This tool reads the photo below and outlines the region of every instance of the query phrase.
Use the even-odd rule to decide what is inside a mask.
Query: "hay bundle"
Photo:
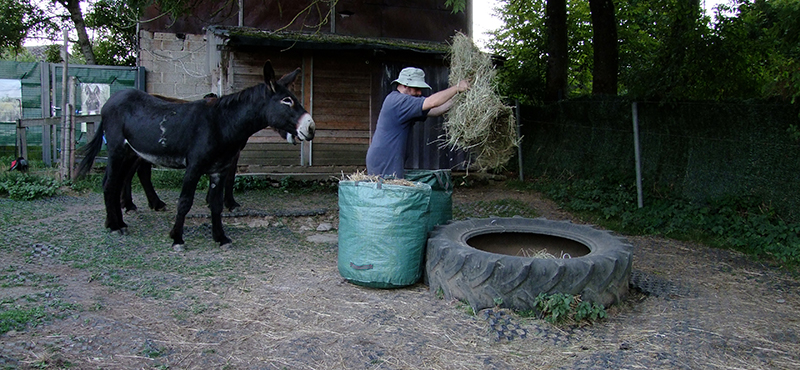
[[[375,175],[367,175],[365,171],[357,171],[354,173],[346,176],[342,173],[341,181],[368,182],[381,182],[387,184],[405,186],[416,186],[416,183],[403,179],[383,179],[379,176]]]
[[[497,91],[496,74],[489,55],[480,51],[466,35],[458,33],[454,38],[450,51],[450,71],[449,82],[452,86],[465,79],[472,85],[465,93],[457,94],[451,108],[446,115],[444,125],[446,135],[442,139],[445,146],[470,151],[474,156],[475,163],[480,170],[498,169],[505,165],[514,153],[514,149],[519,143],[516,127],[516,121],[511,107],[504,104]]]

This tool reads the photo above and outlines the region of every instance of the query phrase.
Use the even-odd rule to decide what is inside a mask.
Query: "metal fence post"
[[[632,105],[633,129],[635,158],[636,174],[637,197],[638,203],[638,208],[642,208],[643,206],[642,176],[641,173],[641,157],[639,137],[638,116],[638,111],[637,102],[633,102]]]

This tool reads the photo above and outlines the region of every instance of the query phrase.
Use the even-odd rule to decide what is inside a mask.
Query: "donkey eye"
[[[292,107],[294,106],[294,102],[292,98],[288,97],[284,97],[280,102],[290,107]]]

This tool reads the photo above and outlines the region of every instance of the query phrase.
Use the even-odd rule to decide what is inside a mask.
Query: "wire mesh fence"
[[[642,181],[645,193],[664,192],[701,202],[726,197],[754,197],[788,216],[796,217],[800,200],[796,196],[800,191],[800,145],[787,131],[791,125],[798,125],[798,107],[787,104],[742,102],[734,103],[639,103],[637,105]],[[621,99],[588,99],[564,102],[543,107],[522,107],[521,116],[523,139],[523,164],[527,176],[578,177],[601,177],[626,184],[635,180],[636,162],[635,158],[632,102]]]

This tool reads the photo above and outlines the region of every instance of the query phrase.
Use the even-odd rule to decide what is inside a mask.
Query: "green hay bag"
[[[420,182],[413,186],[390,185],[379,182],[366,182],[340,181],[338,190],[339,200],[338,261],[338,269],[342,277],[354,284],[377,288],[393,288],[411,285],[420,280],[425,245],[427,241],[429,210],[431,195],[431,186]]]
[[[420,182],[431,186],[431,191],[429,226],[428,231],[432,230],[434,226],[446,223],[453,219],[452,197],[454,186],[450,169],[437,170],[405,169],[404,179],[414,182]]]

